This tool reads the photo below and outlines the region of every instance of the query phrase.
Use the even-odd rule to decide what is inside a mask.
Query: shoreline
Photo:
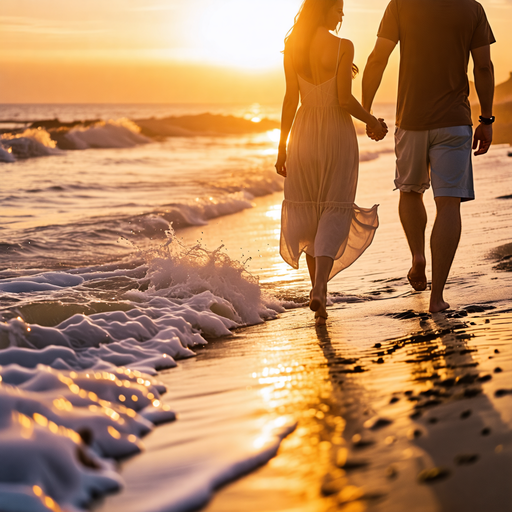
[[[182,451],[196,453],[198,447],[209,447],[200,459],[205,468],[236,455],[241,435],[247,445],[264,425],[279,419],[298,426],[282,442],[276,457],[257,471],[220,489],[205,510],[209,512],[253,511],[326,510],[358,502],[373,510],[471,511],[509,512],[512,495],[506,476],[512,469],[512,393],[507,394],[512,366],[512,312],[491,311],[472,313],[461,319],[437,315],[437,319],[385,319],[379,330],[368,324],[363,338],[359,327],[343,320],[346,309],[340,306],[333,309],[327,329],[316,329],[305,308],[285,312],[279,320],[237,330],[232,338],[220,339],[199,351],[196,359],[180,362],[180,369],[158,375],[170,390],[163,400],[178,411],[178,422],[155,430],[147,441],[147,451],[121,465],[126,487],[121,494],[109,497],[98,511],[138,511],[147,498],[143,493],[144,481],[155,502],[144,511],[163,510],[170,477],[175,479],[188,466],[176,456]],[[211,485],[210,490],[241,475],[232,470]],[[350,306],[363,319],[369,303]],[[191,400],[202,402],[206,410],[192,414]],[[177,444],[172,429],[190,433]],[[205,432],[207,439],[198,440],[189,434],[195,431]],[[176,506],[168,510],[189,510],[196,507]],[[394,331],[393,339],[382,336]],[[205,393],[204,384],[215,394]],[[238,429],[245,424],[244,436]],[[199,374],[207,380],[196,380]]]

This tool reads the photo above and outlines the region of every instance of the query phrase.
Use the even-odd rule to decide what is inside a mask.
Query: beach
[[[202,106],[187,109],[165,107],[132,109],[129,121],[108,121],[123,109],[89,110],[90,118],[102,117],[101,123],[64,128],[75,150],[53,148],[41,131],[18,137],[37,141],[16,143],[46,156],[6,159],[2,194],[1,341],[2,400],[9,405],[0,439],[0,453],[19,456],[20,466],[33,464],[32,448],[40,453],[36,470],[15,484],[3,475],[0,490],[0,509],[18,511],[21,497],[26,510],[181,511],[203,508],[209,511],[417,510],[426,511],[512,511],[512,379],[510,238],[512,179],[508,144],[492,146],[489,154],[474,160],[476,200],[462,205],[463,235],[447,286],[448,313],[428,314],[428,292],[414,292],[405,280],[411,259],[397,213],[397,192],[393,191],[394,160],[392,135],[377,145],[359,133],[361,160],[357,204],[363,208],[379,204],[379,225],[374,242],[360,259],[330,282],[327,327],[317,329],[307,305],[309,282],[303,259],[299,270],[291,270],[278,255],[282,181],[272,169],[276,143],[273,125],[252,134],[243,122],[277,121],[277,107],[225,107],[213,113],[237,118],[221,136],[182,119],[209,111]],[[129,123],[153,117],[164,119],[174,115],[172,126],[197,132],[154,135]],[[64,485],[59,472],[47,472],[55,456],[40,450],[45,445],[62,448],[59,465],[77,473],[73,485]],[[42,106],[22,119],[52,119]],[[425,200],[431,228],[435,213],[431,190]],[[66,121],[84,118],[82,111],[68,107]],[[13,451],[11,439],[20,440],[18,453]],[[394,106],[381,106],[387,115]]]

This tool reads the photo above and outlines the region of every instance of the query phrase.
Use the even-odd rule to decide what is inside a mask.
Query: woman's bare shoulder
[[[347,49],[353,49],[354,47],[354,45],[352,41],[348,39],[340,38],[341,40],[341,44],[342,48]]]
[[[348,39],[341,38],[333,34],[329,34],[330,36],[329,42],[332,47],[333,48],[338,49],[339,46],[343,52],[348,51],[346,50],[352,51],[354,48],[353,42]]]

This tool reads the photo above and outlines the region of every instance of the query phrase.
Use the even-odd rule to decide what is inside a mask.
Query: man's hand
[[[385,123],[383,118],[379,118],[377,123],[373,125],[366,125],[366,133],[368,137],[375,141],[379,141],[385,138],[388,132],[388,128],[386,123]]]
[[[287,174],[286,169],[286,164],[285,166],[287,156],[286,149],[287,148],[279,148],[278,156],[277,161],[275,165],[276,170],[278,174],[286,178]]]
[[[474,133],[473,143],[472,148],[473,150],[478,149],[473,155],[477,156],[485,154],[489,149],[492,143],[493,132],[492,125],[480,124],[476,129]]]

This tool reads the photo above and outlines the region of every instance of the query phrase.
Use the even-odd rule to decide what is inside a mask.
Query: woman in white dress
[[[359,154],[356,134],[351,115],[363,121],[374,140],[383,139],[387,132],[386,123],[367,112],[351,93],[352,80],[358,69],[353,63],[354,47],[349,40],[339,38],[329,32],[338,28],[343,16],[343,0],[305,0],[285,41],[284,66],[286,81],[286,92],[283,104],[279,149],[276,171],[286,178],[282,214],[280,252],[283,259],[293,267],[298,268],[300,255],[305,252],[312,285],[310,296],[310,307],[315,313],[316,324],[324,324],[327,317],[326,306],[327,282],[339,272],[353,263],[371,243],[378,224],[377,205],[370,209],[359,208],[354,203],[358,176]],[[301,106],[297,111],[300,96]]]

